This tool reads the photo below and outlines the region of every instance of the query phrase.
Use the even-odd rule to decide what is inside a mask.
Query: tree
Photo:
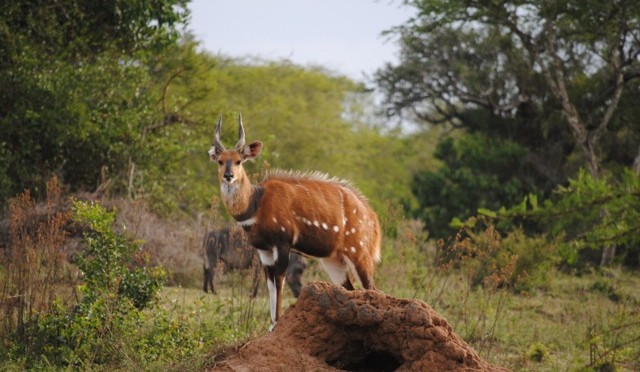
[[[474,215],[479,208],[495,210],[518,203],[524,195],[535,190],[526,181],[529,177],[527,165],[524,159],[527,153],[526,149],[514,142],[496,140],[479,133],[463,136],[456,141],[450,137],[440,142],[436,148],[435,157],[444,163],[437,171],[416,172],[411,186],[421,206],[425,206],[416,212],[417,216],[424,220],[431,236],[441,238],[451,235],[454,231],[449,225],[452,219]]]
[[[0,99],[3,103],[0,110],[0,168],[6,171],[0,177],[0,199],[4,200],[25,188],[33,190],[36,195],[42,194],[44,182],[53,174],[58,174],[72,190],[94,190],[107,173],[121,189],[125,187],[130,165],[149,156],[148,149],[143,143],[142,127],[155,120],[153,109],[155,104],[145,60],[176,41],[178,25],[187,19],[186,0],[156,0],[145,2],[127,0],[95,1],[79,0],[63,2],[40,0],[36,1],[1,1],[0,6],[0,74]]]
[[[376,80],[385,93],[389,115],[407,112],[431,124],[445,124],[464,129],[472,136],[477,131],[520,144],[529,152],[523,159],[534,160],[532,170],[547,179],[534,185],[535,192],[545,198],[556,185],[574,176],[581,165],[586,165],[594,177],[600,177],[605,169],[614,172],[620,168],[633,166],[640,171],[640,137],[637,124],[629,114],[636,110],[632,102],[640,75],[640,4],[632,1],[555,1],[533,0],[497,2],[489,0],[405,1],[407,5],[415,7],[418,13],[411,21],[390,31],[400,36],[401,58],[398,66],[388,65],[376,73]],[[487,125],[487,115],[494,124]],[[436,201],[445,210],[448,206]]]
[[[633,1],[556,1],[536,0],[495,2],[490,0],[433,0],[423,1],[409,0],[404,3],[416,8],[419,14],[410,22],[391,31],[400,35],[402,48],[401,61],[398,66],[388,66],[377,74],[377,80],[386,92],[388,101],[395,112],[409,108],[419,117],[433,123],[445,121],[464,126],[463,110],[470,107],[481,107],[501,116],[526,115],[528,110],[538,109],[552,98],[562,114],[566,125],[583,154],[592,175],[597,176],[601,173],[601,145],[624,94],[634,94],[625,87],[640,76],[640,3]],[[636,163],[640,162],[640,149],[636,149]]]

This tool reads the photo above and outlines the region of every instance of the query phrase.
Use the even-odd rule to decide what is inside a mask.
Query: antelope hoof
[[[272,332],[275,327],[277,323],[276,321],[274,324],[273,322],[270,326],[268,331],[271,332]]]

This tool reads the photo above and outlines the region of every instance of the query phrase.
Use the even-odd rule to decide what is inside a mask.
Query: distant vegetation
[[[3,2],[0,6],[0,205],[4,217],[0,224],[0,369],[45,368],[204,368],[220,349],[265,331],[268,310],[263,302],[246,300],[243,276],[226,275],[231,293],[216,299],[194,295],[172,303],[180,289],[162,289],[162,285],[199,287],[201,278],[200,243],[205,230],[230,221],[219,200],[214,167],[207,157],[217,116],[232,124],[242,112],[248,140],[259,139],[266,145],[260,158],[246,166],[256,180],[269,168],[317,170],[351,180],[370,200],[384,227],[383,259],[375,280],[387,294],[423,299],[448,318],[457,331],[486,357],[515,369],[531,370],[637,368],[640,301],[633,289],[637,287],[640,262],[640,111],[640,2],[571,1],[567,2],[403,1],[417,11],[414,19],[389,31],[400,37],[400,62],[380,69],[371,82],[361,83],[320,68],[305,68],[286,61],[246,60],[199,50],[197,40],[183,28],[190,21],[187,0],[36,1]],[[389,123],[399,117],[419,124],[419,130],[409,133]],[[236,143],[235,125],[224,125],[223,143]],[[307,280],[326,280],[311,260]],[[382,105],[375,104],[370,91],[375,88],[385,96]]]

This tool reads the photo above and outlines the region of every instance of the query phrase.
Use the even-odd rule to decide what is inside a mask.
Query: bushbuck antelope
[[[204,262],[203,266],[204,272],[203,290],[206,294],[209,290],[215,294],[214,282],[215,270],[218,263],[223,263],[226,269],[230,270],[241,269],[249,269],[252,265],[256,254],[256,250],[250,247],[243,232],[228,228],[222,228],[209,231],[205,235],[203,244]],[[306,266],[300,255],[295,253],[291,255],[289,264],[286,274],[286,281],[296,298],[299,296],[302,286],[301,278]],[[259,278],[257,270],[254,274],[253,282],[252,297],[256,297],[258,288]]]
[[[355,276],[366,290],[375,288],[373,279],[374,265],[380,258],[380,226],[376,215],[360,192],[347,182],[316,172],[270,171],[259,185],[252,185],[243,167],[244,162],[256,158],[261,152],[263,144],[257,140],[245,146],[245,132],[240,115],[238,121],[239,139],[233,149],[227,150],[220,141],[222,117],[218,118],[212,147],[209,151],[210,159],[218,163],[218,176],[223,203],[239,225],[243,227],[252,246],[257,249],[265,273],[270,300],[271,331],[281,315],[281,298],[284,275],[288,265],[290,250],[320,259],[332,282],[339,284],[350,290],[354,289],[349,273]]]

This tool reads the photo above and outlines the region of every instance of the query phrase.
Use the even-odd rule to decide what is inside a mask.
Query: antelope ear
[[[219,150],[218,152],[215,146],[212,146],[208,152],[211,161],[217,161],[220,154]]]
[[[261,152],[263,144],[259,141],[254,141],[249,144],[249,145],[244,147],[242,151],[243,159],[243,161],[251,160],[257,157]]]

